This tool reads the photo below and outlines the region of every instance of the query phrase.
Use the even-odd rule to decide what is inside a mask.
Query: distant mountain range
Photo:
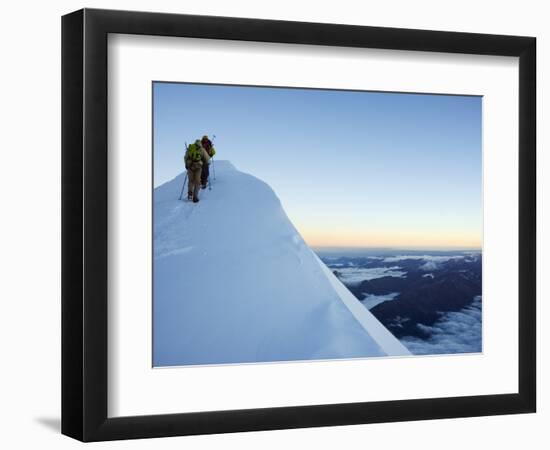
[[[422,347],[420,353],[437,353],[441,350],[453,352],[453,339],[457,341],[456,352],[471,351],[481,351],[481,315],[482,263],[481,252],[395,252],[389,255],[386,250],[382,256],[375,255],[363,256],[322,256],[323,260],[346,286],[370,311],[379,320],[398,338],[405,344],[412,342],[419,348],[418,344],[423,342],[433,344],[435,333],[438,338],[446,340],[446,346],[434,345]],[[468,345],[464,345],[464,337],[457,333],[458,328],[456,321],[462,321],[459,326],[465,326],[464,316],[475,317],[476,321],[469,321],[467,327]],[[472,327],[476,327],[475,336],[479,327],[479,338],[474,337],[471,332]]]

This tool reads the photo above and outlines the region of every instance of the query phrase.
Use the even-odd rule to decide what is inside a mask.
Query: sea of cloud
[[[408,255],[404,254],[402,255],[398,255],[386,257],[382,260],[385,262],[397,262],[402,260],[411,259],[430,261],[437,262],[444,262],[448,261],[452,259],[460,259],[465,257],[465,255],[442,255],[444,256],[438,255]]]
[[[402,277],[406,276],[406,272],[400,269],[402,267],[394,266],[392,267],[360,268],[356,267],[346,267],[344,268],[336,267],[340,280],[344,283],[349,285],[362,283],[362,281],[385,277],[387,276],[394,277]]]
[[[457,259],[465,259],[468,261],[473,260],[474,256],[470,255],[461,254],[459,255],[399,255],[387,257],[382,261],[392,263],[408,259],[418,260],[425,261],[419,268],[420,270],[427,271],[431,271],[436,270],[444,263],[450,260]]]
[[[421,330],[429,335],[428,339],[422,339],[410,336],[402,337],[401,342],[414,354],[420,355],[441,354],[472,353],[478,353],[482,351],[482,303],[481,296],[476,296],[470,305],[457,312],[451,312],[445,313],[431,326],[427,326],[420,324],[416,324]]]

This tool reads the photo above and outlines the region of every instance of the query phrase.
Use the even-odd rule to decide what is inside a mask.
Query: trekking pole
[[[182,187],[181,194],[180,192],[179,200],[182,200],[183,195],[185,187],[187,181],[187,177],[188,175],[186,172],[184,180]]]
[[[214,161],[214,157],[212,157],[212,165],[213,175],[213,179],[216,180],[215,169]],[[212,142],[212,147],[216,138],[216,135],[213,135]]]
[[[184,190],[188,175],[187,170],[185,176],[184,181],[182,187],[181,194],[180,192],[179,200],[182,200]],[[188,149],[188,147],[186,141],[185,143],[186,153]]]

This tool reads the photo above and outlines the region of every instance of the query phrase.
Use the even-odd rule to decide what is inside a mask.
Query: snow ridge
[[[184,173],[154,190],[154,253],[153,362],[155,366],[169,366],[261,362],[408,355],[406,348],[363,307],[311,250],[287,217],[277,196],[267,184],[251,175],[238,171],[229,161],[215,161],[216,178],[212,190],[201,190],[201,201],[197,204],[178,200],[184,177]]]

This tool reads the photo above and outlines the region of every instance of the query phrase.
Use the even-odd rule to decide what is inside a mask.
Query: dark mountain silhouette
[[[481,295],[481,270],[482,266],[481,255],[465,255],[436,263],[427,258],[426,260],[417,258],[385,261],[369,259],[362,264],[359,260],[341,259],[337,263],[344,266],[351,264],[355,267],[369,268],[374,267],[392,267],[399,266],[399,270],[408,272],[404,277],[387,276],[347,285],[348,289],[361,301],[368,295],[384,295],[397,292],[400,294],[391,301],[385,301],[369,309],[396,337],[413,336],[421,338],[429,337],[424,328],[416,326],[420,324],[430,326],[446,312],[459,311],[471,304],[475,296]],[[335,273],[338,277],[343,269],[337,268]]]

